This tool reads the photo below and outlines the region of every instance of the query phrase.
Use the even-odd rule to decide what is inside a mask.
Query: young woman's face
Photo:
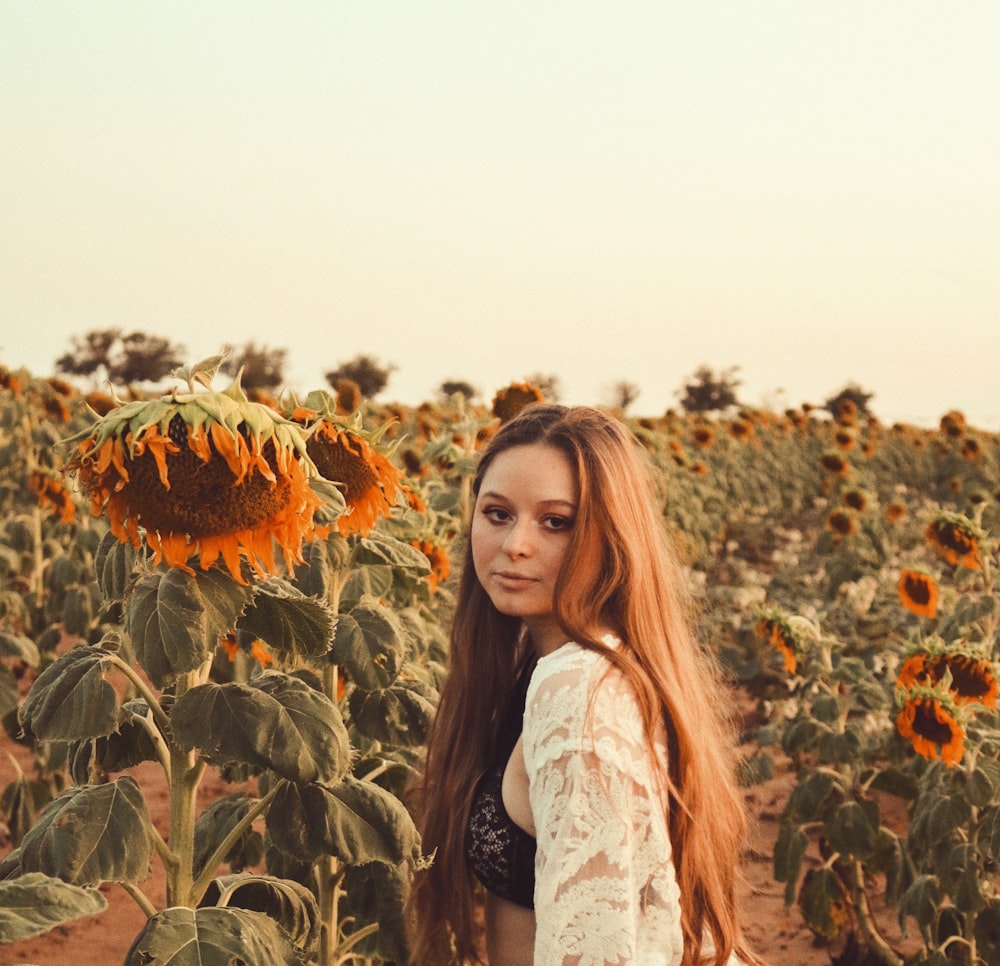
[[[569,544],[578,504],[578,489],[570,462],[561,451],[544,443],[515,446],[497,455],[483,476],[471,526],[472,559],[477,577],[496,608],[503,614],[524,619],[539,657],[566,643],[554,617],[554,586]]]

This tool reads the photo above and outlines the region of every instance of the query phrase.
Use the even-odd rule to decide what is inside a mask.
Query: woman
[[[729,734],[720,716],[722,691],[691,636],[682,582],[667,547],[644,453],[620,422],[593,408],[534,405],[500,429],[481,457],[473,487],[475,502],[452,630],[450,664],[428,745],[419,803],[424,848],[436,858],[414,881],[415,961],[436,962],[450,943],[457,961],[478,961],[474,910],[475,878],[484,886],[486,943],[489,966],[643,964],[758,963],[743,943],[736,907],[735,878],[746,819],[732,774]]]

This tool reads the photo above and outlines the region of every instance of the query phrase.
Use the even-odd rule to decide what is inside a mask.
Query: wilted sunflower
[[[426,579],[432,593],[437,591],[441,583],[447,579],[450,573],[450,561],[446,550],[436,542],[429,540],[414,539],[411,545],[420,550],[428,559],[431,569]]]
[[[350,426],[327,415],[319,415],[313,410],[299,408],[293,414],[293,419],[304,421],[308,427],[307,452],[320,474],[338,487],[349,510],[337,518],[337,528],[343,537],[357,532],[365,537],[381,516],[389,517],[399,497],[408,491],[401,481],[401,471],[375,446],[382,433],[366,433],[358,426]]]
[[[75,506],[70,493],[61,480],[40,470],[33,470],[29,477],[29,487],[35,494],[40,506],[49,508],[54,515],[58,515],[63,523],[72,523],[75,517]]]
[[[980,533],[970,520],[962,515],[944,512],[935,517],[928,526],[925,532],[925,540],[943,559],[953,566],[961,566],[971,570],[981,570],[980,547]]]
[[[899,734],[912,742],[914,750],[925,758],[942,760],[950,767],[958,765],[964,753],[965,730],[958,719],[953,704],[944,696],[924,688],[917,688],[910,692],[896,718],[896,724]]]
[[[495,395],[492,404],[492,412],[503,423],[509,422],[523,409],[530,404],[544,401],[544,393],[540,388],[528,383],[513,383],[508,386],[499,390]]]
[[[910,569],[901,570],[897,588],[900,601],[906,609],[917,615],[931,619],[935,617],[938,604],[938,585],[932,576],[924,572]]]
[[[944,648],[931,645],[926,649],[918,650],[907,658],[897,675],[896,686],[901,689],[942,686],[946,688],[949,696],[956,704],[980,704],[991,709],[997,707],[998,687],[995,664],[983,655],[961,647]]]
[[[754,631],[757,637],[777,649],[782,656],[786,672],[793,675],[796,671],[798,660],[804,654],[806,649],[800,637],[793,629],[787,618],[782,615],[772,612],[760,617],[755,624]]]
[[[221,556],[235,580],[245,583],[239,558],[243,557],[259,576],[275,572],[273,539],[280,545],[287,565],[302,561],[301,542],[324,534],[312,519],[322,502],[307,483],[307,473],[314,474],[300,428],[268,407],[248,401],[237,382],[224,392],[194,392],[194,380],[207,384],[203,367],[179,372],[188,378],[190,393],[173,393],[158,399],[126,403],[99,418],[93,426],[65,442],[77,444],[65,470],[77,473],[95,516],[107,515],[114,535],[122,542],[139,546],[141,530],[155,560],[192,572],[188,562],[197,554],[202,569],[207,569]]]

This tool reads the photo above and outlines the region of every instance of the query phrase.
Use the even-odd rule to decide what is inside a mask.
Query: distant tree
[[[695,413],[723,410],[739,405],[736,390],[742,382],[734,376],[740,367],[732,366],[716,374],[710,367],[704,365],[697,368],[689,380],[677,394],[680,398],[680,404],[685,411]]]
[[[615,408],[620,409],[624,413],[638,397],[641,391],[636,383],[625,380],[620,380],[611,387],[611,406]]]
[[[869,404],[874,397],[874,393],[866,392],[858,383],[850,382],[836,394],[827,399],[824,404],[823,408],[836,418],[853,405],[854,410],[859,417],[867,417],[871,415]]]
[[[439,395],[445,400],[447,400],[457,393],[462,395],[466,401],[470,400],[477,394],[477,390],[468,382],[461,380],[447,380],[442,382],[438,389]]]
[[[390,375],[397,367],[391,364],[384,366],[372,357],[362,354],[345,363],[341,363],[338,368],[325,374],[325,379],[334,390],[341,379],[349,379],[357,385],[363,397],[371,400],[386,387]]]
[[[182,365],[186,351],[182,345],[173,344],[164,338],[137,331],[124,335],[119,328],[88,331],[82,338],[72,337],[72,351],[56,360],[56,371],[69,375],[96,376],[102,368],[107,379],[115,383],[157,382]]]
[[[268,390],[276,390],[284,381],[284,371],[287,353],[287,349],[272,349],[264,345],[258,346],[251,341],[238,350],[228,346],[230,353],[221,366],[221,371],[233,377],[242,369],[241,386],[247,390],[261,389]]]
[[[562,387],[559,377],[553,374],[549,374],[535,373],[526,379],[527,383],[537,387],[543,392],[546,401],[555,403],[559,401],[562,395]]]
[[[94,376],[101,370],[106,374],[111,366],[112,349],[121,337],[121,330],[117,328],[87,331],[82,337],[75,336],[71,337],[71,350],[58,358],[55,363],[56,372],[64,374],[87,377]]]

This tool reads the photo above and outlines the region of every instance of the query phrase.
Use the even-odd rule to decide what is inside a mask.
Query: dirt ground
[[[804,924],[798,909],[784,906],[784,885],[773,880],[773,848],[777,837],[780,812],[795,781],[788,764],[779,762],[776,777],[745,792],[751,821],[751,836],[743,864],[745,881],[743,887],[746,932],[754,948],[772,966],[828,966],[832,963],[849,966],[858,960],[849,953],[843,957],[844,937],[832,944],[816,939]],[[119,887],[114,885],[102,889],[110,905],[100,916],[79,920],[35,938],[0,947],[0,966],[65,966],[107,966],[122,962],[134,938],[141,929],[145,918],[133,900]],[[169,803],[160,767],[149,761],[131,771],[142,788],[155,825],[165,834]],[[25,770],[30,769],[30,755],[4,735],[0,739],[0,791],[14,776],[11,754]],[[158,859],[154,859],[151,876],[141,887],[159,909],[165,902],[164,878]],[[205,779],[199,796],[199,810],[228,788],[212,776]],[[883,914],[879,916],[891,941],[899,940],[899,930],[892,915]],[[10,844],[0,841],[0,857],[10,852]]]

